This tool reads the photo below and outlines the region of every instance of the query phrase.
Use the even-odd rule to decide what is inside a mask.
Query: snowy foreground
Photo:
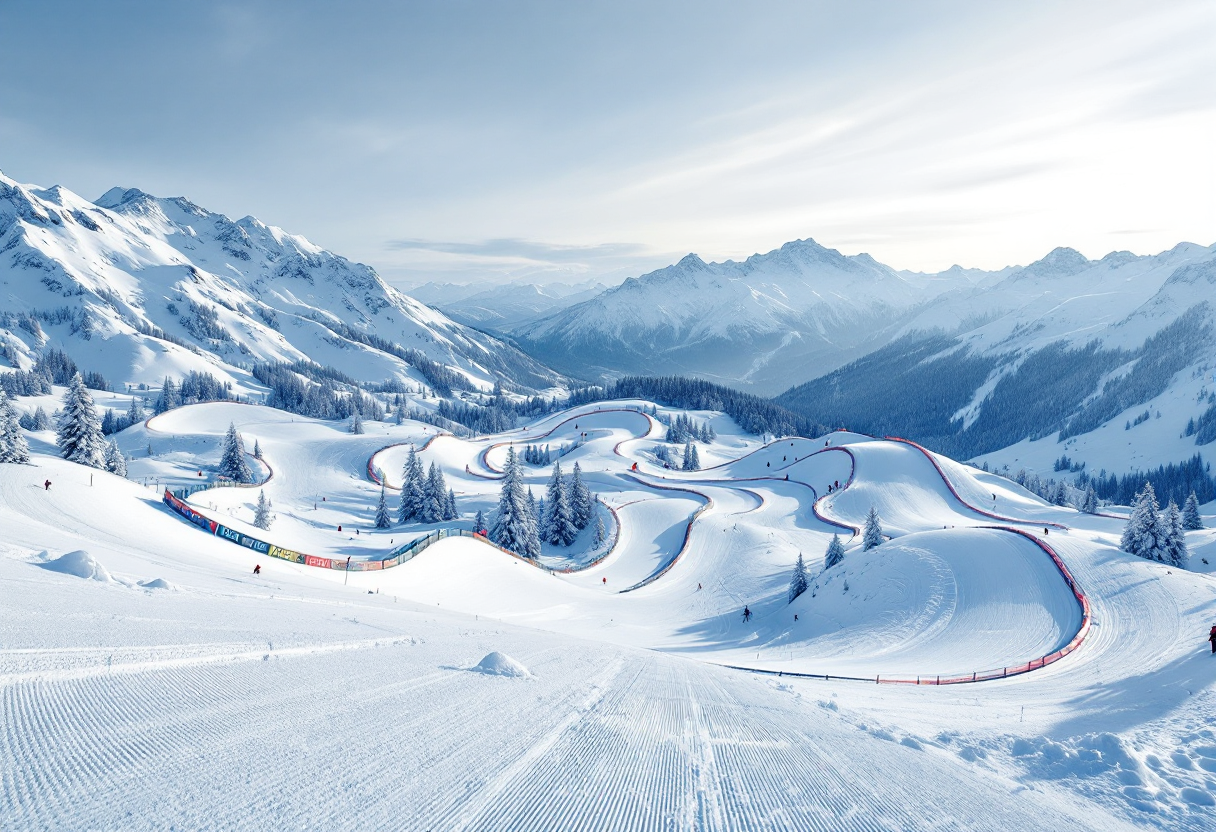
[[[366,434],[261,407],[214,403],[177,409],[118,435],[131,460],[128,481],[36,453],[33,466],[0,465],[0,807],[2,829],[1216,829],[1216,661],[1203,638],[1216,619],[1216,578],[1136,559],[1116,550],[1122,521],[1049,506],[1007,482],[903,444],[844,433],[761,445],[709,412],[719,441],[701,447],[701,472],[666,471],[652,453],[665,430],[630,402],[587,405],[502,436],[466,442],[419,424],[368,424]],[[338,561],[374,559],[437,526],[371,528],[380,487],[369,479],[369,463],[396,486],[411,442],[442,467],[464,520],[439,526],[469,528],[475,511],[493,512],[508,445],[585,443],[561,459],[566,471],[576,460],[608,511],[608,542],[596,551],[586,530],[570,549],[545,547],[542,570],[472,538],[445,538],[395,569],[347,572],[276,560],[208,534],[166,509],[160,491],[206,480],[230,421],[262,448],[276,520],[266,533],[251,526],[258,489],[216,488],[188,498],[204,515],[287,548]],[[928,682],[1018,667],[1079,643],[1075,650],[1039,669],[986,682],[937,686]],[[873,505],[892,539],[867,552],[845,527],[859,527]],[[799,551],[809,565],[810,589],[790,605],[786,590]],[[847,542],[844,562],[819,575],[833,533]],[[1060,570],[1040,542],[1055,552],[1089,605],[1089,618]],[[528,465],[527,482],[541,497],[549,469]],[[1188,535],[1195,553],[1211,550],[1212,531]]]

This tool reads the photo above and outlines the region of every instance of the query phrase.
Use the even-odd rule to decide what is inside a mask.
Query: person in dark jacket
[[[749,621],[752,614],[748,606],[745,606],[743,613],[743,619],[745,623]],[[1213,629],[1216,630],[1216,628]]]
[[[260,564],[255,564],[255,566],[253,572],[254,575],[260,575]]]
[[[1216,655],[1216,624],[1211,629],[1208,640],[1212,643],[1212,653]]]

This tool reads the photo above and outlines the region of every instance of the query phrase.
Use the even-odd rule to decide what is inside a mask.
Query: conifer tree
[[[401,501],[398,516],[399,523],[406,523],[421,522],[424,498],[423,492],[424,480],[422,465],[415,449],[412,445],[408,457],[403,469],[403,483],[401,491]]]
[[[1090,514],[1096,514],[1098,510],[1097,496],[1092,483],[1087,484],[1086,490],[1082,499],[1080,510],[1085,513]]]
[[[133,425],[137,424],[145,419],[143,401],[141,397],[133,397],[127,413],[127,420],[129,425]]]
[[[1175,567],[1184,568],[1188,560],[1188,555],[1181,513],[1176,504],[1171,500],[1161,518],[1161,522],[1166,535],[1162,561]]]
[[[271,513],[272,502],[265,495],[264,489],[259,489],[259,496],[255,511],[254,525],[259,529],[268,530],[273,520]]]
[[[579,463],[575,462],[568,490],[572,521],[576,529],[581,530],[587,526],[594,513],[594,499],[583,478]]]
[[[357,410],[352,414],[350,428],[349,430],[351,434],[361,435],[365,433],[362,417],[359,411]]]
[[[262,458],[262,452],[259,441],[255,437],[255,443],[253,451],[254,458],[261,460]]]
[[[473,531],[477,534],[487,534],[483,511],[479,509],[474,519],[474,526]]]
[[[1162,524],[1155,492],[1151,484],[1146,482],[1144,487],[1137,495],[1130,515],[1121,539],[1121,548],[1127,552],[1149,560],[1164,560],[1167,538],[1167,531]]]
[[[181,400],[178,388],[172,377],[166,376],[163,384],[161,393],[157,400],[155,411],[158,415],[181,405]]]
[[[10,463],[21,464],[28,463],[30,458],[28,444],[21,430],[20,420],[12,403],[8,398],[4,390],[0,388],[0,463]]]
[[[863,535],[863,551],[871,549],[883,543],[884,537],[877,512],[875,507],[872,505],[867,515]]]
[[[593,546],[597,548],[603,545],[606,540],[606,531],[604,525],[602,516],[597,513],[596,518],[596,522],[595,533],[593,542]]]
[[[578,532],[573,519],[573,514],[567,485],[561,471],[560,460],[554,464],[547,490],[547,495],[544,516],[541,522],[542,539],[552,545],[559,546],[569,546],[574,540]]]
[[[125,457],[115,440],[111,440],[107,443],[106,450],[106,470],[121,477],[127,477],[127,469]]]
[[[459,513],[457,509],[455,495],[453,489],[449,488],[445,505],[444,521],[453,521],[459,519]]]
[[[529,507],[530,492],[525,492],[520,465],[513,448],[508,447],[504,478],[497,511],[490,535],[491,539],[500,546],[523,556],[533,558],[539,555],[540,547],[536,521]]]
[[[63,411],[60,418],[57,440],[62,457],[71,461],[97,468],[105,468],[105,445],[100,422],[92,399],[78,372],[73,378],[64,399]]]
[[[230,426],[223,442],[222,456],[219,467],[219,475],[224,478],[230,479],[234,482],[246,484],[254,482],[254,477],[251,469],[245,457],[245,448],[242,437],[236,429],[233,422]]]
[[[1190,495],[1186,499],[1182,514],[1182,527],[1186,530],[1198,530],[1204,528],[1199,510],[1199,503],[1195,492],[1191,491]]]
[[[825,555],[825,569],[829,569],[838,564],[844,559],[845,551],[838,534],[833,536]]]
[[[788,594],[788,601],[791,603],[808,588],[808,581],[802,554],[799,552],[789,587]]]
[[[682,467],[684,471],[695,471],[700,470],[699,455],[695,445],[689,440],[685,445]]]
[[[375,527],[378,529],[387,529],[391,527],[392,523],[391,515],[388,506],[386,489],[383,483],[375,516]]]
[[[436,463],[432,461],[423,489],[422,522],[429,523],[435,523],[445,520],[448,489],[442,471]]]

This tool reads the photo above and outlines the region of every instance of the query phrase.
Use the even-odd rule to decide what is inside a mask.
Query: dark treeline
[[[1083,471],[1077,481],[1080,488],[1092,482],[1095,491],[1101,499],[1121,505],[1131,505],[1136,495],[1146,482],[1151,483],[1162,507],[1172,501],[1182,507],[1191,491],[1195,493],[1201,504],[1216,498],[1216,482],[1211,475],[1210,466],[1204,462],[1200,454],[1196,454],[1182,463],[1159,466],[1155,470],[1135,471],[1120,477],[1102,472],[1090,479]]]
[[[453,390],[472,390],[473,386],[465,377],[430,359],[419,350],[407,348],[372,333],[364,333],[346,324],[326,319],[319,322],[347,340],[357,342],[397,357],[413,366],[427,381],[436,394],[443,396],[451,396]]]
[[[1206,303],[1195,306],[1135,350],[1105,349],[1096,342],[1074,348],[1062,340],[1025,355],[974,355],[956,340],[945,336],[910,335],[822,377],[786,391],[773,401],[811,419],[872,434],[904,436],[957,459],[969,459],[1027,439],[1039,439],[1059,432],[1062,439],[1090,431],[1131,407],[1142,405],[1164,391],[1174,376],[1190,364],[1212,336]],[[1199,445],[1216,439],[1216,407],[1192,427]],[[967,412],[984,383],[996,381],[969,419]],[[1121,368],[1126,370],[1103,383],[1103,378]]]
[[[252,367],[253,376],[271,389],[266,401],[268,406],[314,418],[334,420],[345,419],[358,412],[363,419],[383,420],[385,414],[384,407],[351,379],[335,369],[302,361],[292,364],[259,362]]]
[[[624,377],[604,387],[588,387],[572,391],[569,404],[574,405],[606,400],[636,398],[650,400],[666,406],[697,410],[718,410],[726,413],[745,431],[752,434],[792,435],[814,438],[829,431],[822,424],[797,414],[774,402],[702,380],[675,376],[657,377]]]

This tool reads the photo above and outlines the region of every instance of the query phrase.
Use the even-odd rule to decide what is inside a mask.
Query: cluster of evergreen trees
[[[569,546],[582,529],[596,516],[596,545],[602,544],[604,537],[603,524],[596,515],[594,497],[583,480],[580,468],[577,463],[569,477],[562,474],[559,462],[555,463],[544,499],[538,504],[531,491],[524,487],[521,462],[513,448],[509,448],[497,512],[488,536],[497,544],[524,557],[536,559],[540,555],[542,540],[553,545]]]
[[[553,461],[552,459],[549,444],[542,447],[538,445],[526,445],[523,452],[523,459],[526,463],[539,466],[547,466]]]
[[[1178,567],[1186,567],[1188,556],[1184,533],[1183,513],[1179,511],[1177,504],[1171,501],[1165,510],[1161,511],[1151,482],[1146,484],[1136,496],[1129,519],[1122,536],[1121,548],[1125,551],[1143,558],[1169,564]],[[1193,510],[1193,522],[1198,521],[1198,505],[1196,501]],[[1192,513],[1190,502],[1188,498],[1188,513]]]
[[[304,361],[293,364],[260,362],[253,365],[252,374],[271,390],[266,399],[267,406],[314,418],[332,420],[344,420],[359,412],[363,419],[384,420],[385,407],[373,396],[366,393],[358,383],[340,371]]]
[[[421,460],[412,446],[403,470],[403,483],[397,520],[402,523],[433,523],[459,519],[454,492],[448,488],[442,471],[433,460],[428,472],[424,474]]]
[[[606,386],[595,386],[572,390],[569,402],[571,406],[610,399],[642,398],[667,406],[695,410],[718,410],[726,413],[746,432],[756,435],[766,434],[799,436],[814,438],[829,431],[822,424],[793,412],[782,406],[766,399],[701,380],[676,376],[650,377],[628,376]]]
[[[666,436],[666,441],[675,444],[683,444],[693,440],[709,444],[715,441],[716,435],[708,423],[698,423],[686,414],[678,414],[668,425]]]
[[[126,477],[126,460],[116,442],[105,440],[95,405],[81,376],[78,372],[70,382],[64,398],[57,431],[57,443],[63,459],[111,472]]]
[[[65,352],[50,347],[39,356],[30,371],[17,371],[0,374],[0,388],[10,397],[50,394],[52,384],[68,385],[78,373],[77,365]],[[100,373],[88,372],[81,376],[86,386],[93,389],[104,390],[108,389],[108,384]]]
[[[695,471],[700,470],[700,465],[699,454],[695,445],[692,441],[688,441],[685,445],[681,468],[686,471]]]
[[[162,387],[154,406],[154,413],[159,414],[183,405],[212,401],[222,401],[231,399],[231,383],[221,381],[208,373],[192,371],[179,382],[169,375],[165,377]]]
[[[1103,472],[1088,481],[1084,471],[1077,480],[1082,487],[1091,480],[1098,498],[1121,505],[1130,505],[1145,482],[1151,483],[1158,498],[1181,504],[1192,491],[1196,494],[1201,504],[1216,499],[1216,481],[1210,473],[1210,467],[1197,452],[1190,459],[1180,463],[1165,465],[1145,471],[1135,471],[1121,477]]]
[[[862,544],[863,550],[868,550],[882,544],[885,539],[879,516],[875,507],[871,506],[864,525]],[[803,557],[800,551],[797,559],[788,589],[788,602],[792,602],[808,588],[808,580]],[[832,568],[842,562],[845,556],[845,550],[838,534],[834,534],[825,553],[824,570]]]
[[[586,527],[594,514],[594,498],[582,477],[580,466],[576,461],[571,476],[563,476],[559,462],[555,462],[547,488],[545,498],[537,509],[539,522],[538,534],[541,540],[555,546],[570,546],[580,531]]]

